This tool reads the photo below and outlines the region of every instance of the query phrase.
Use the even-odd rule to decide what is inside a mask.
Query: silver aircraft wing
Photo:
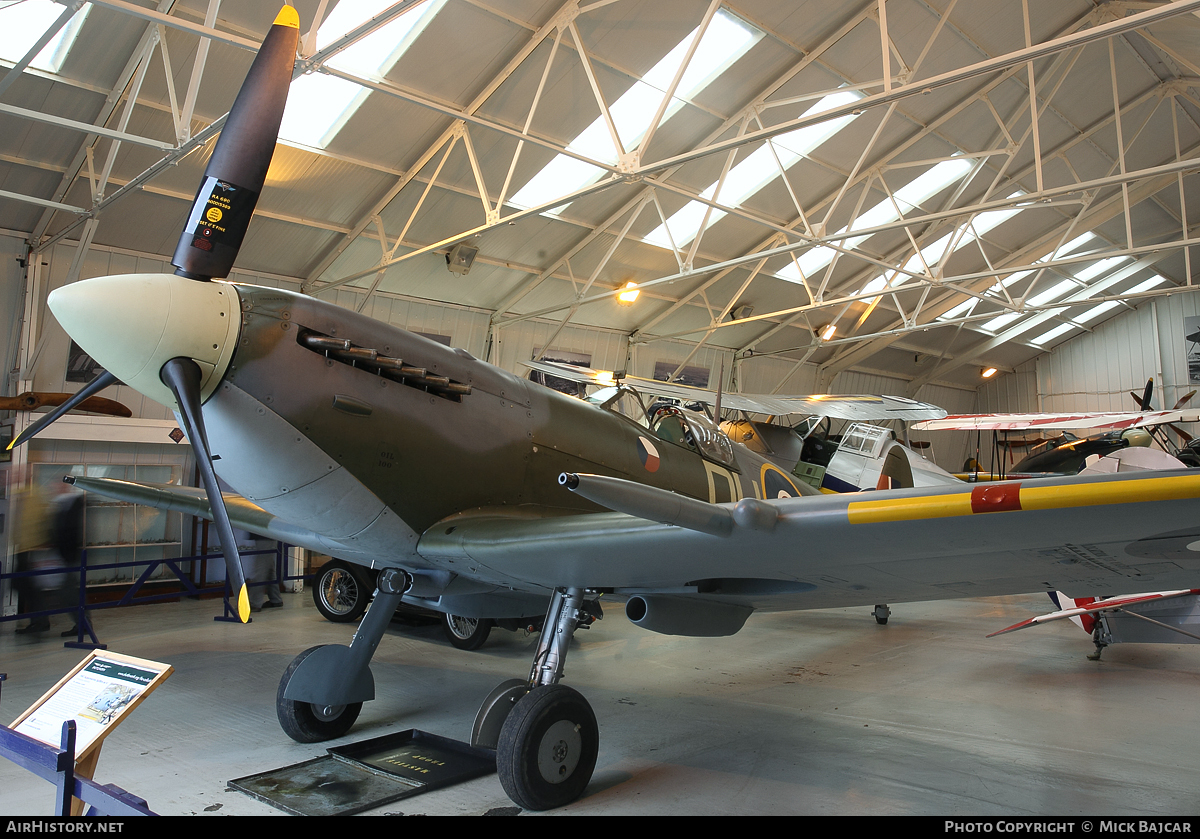
[[[721,396],[722,407],[752,413],[780,416],[791,414],[826,416],[837,419],[866,421],[907,420],[927,420],[945,417],[946,411],[933,405],[901,397],[872,395],[822,395],[790,396],[723,392]],[[526,361],[524,365],[540,372],[579,383],[608,387],[623,382],[640,392],[687,402],[715,404],[718,393],[714,390],[632,376],[615,377],[613,373],[579,366],[543,361]]]

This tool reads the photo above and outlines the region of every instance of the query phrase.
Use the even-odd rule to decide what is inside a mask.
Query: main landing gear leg
[[[598,728],[592,708],[576,690],[560,684],[569,643],[577,626],[586,621],[582,588],[558,589],[552,597],[528,682],[506,681],[489,695],[476,718],[472,743],[497,748],[497,772],[505,791],[514,802],[528,810],[547,810],[570,803],[582,794],[593,773],[598,752]]]
[[[357,718],[363,702],[374,699],[374,685],[369,663],[409,582],[408,576],[400,569],[387,569],[380,574],[378,591],[367,611],[349,647],[338,645],[323,645],[308,649],[295,658],[283,675],[277,693],[277,715],[282,728],[294,740],[307,743],[325,741],[345,734]]]
[[[1102,616],[1097,615],[1094,627],[1092,633],[1092,639],[1095,647],[1094,652],[1086,656],[1088,660],[1095,661],[1099,661],[1104,649],[1108,644],[1109,635],[1105,631],[1105,627]]]

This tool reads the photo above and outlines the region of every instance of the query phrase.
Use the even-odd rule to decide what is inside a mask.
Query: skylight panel
[[[720,203],[736,207],[781,175],[781,166],[784,171],[813,151],[853,120],[855,115],[846,116],[802,128],[777,137],[757,149],[728,172],[720,194]],[[666,248],[671,248],[668,228],[677,246],[684,246],[698,235],[708,205],[693,200],[670,217],[665,225],[661,225],[645,237],[646,242]],[[827,95],[801,115],[819,113],[862,98],[863,93],[847,90]],[[713,207],[706,226],[711,226],[727,214]],[[714,200],[719,180],[712,183],[701,195],[705,199]]]
[[[370,91],[352,82],[318,73],[303,76],[293,81],[280,130],[280,138],[318,148],[325,148],[366,99]],[[377,81],[385,76],[438,12],[445,0],[433,0],[407,12],[333,57],[328,63],[332,67]],[[317,49],[321,49],[390,6],[395,0],[357,0],[338,4],[318,29]]]
[[[664,123],[689,99],[694,97],[763,37],[763,33],[720,9],[712,19],[662,118]],[[624,149],[631,150],[640,144],[661,101],[697,33],[694,29],[610,107],[609,111]],[[526,208],[539,205],[592,183],[606,171],[565,155],[559,155],[507,200],[515,206]],[[605,120],[601,114],[566,147],[571,151],[608,164],[616,164],[618,155]]]
[[[64,6],[50,0],[25,0],[0,8],[0,57],[15,63],[23,59],[25,55],[62,14]],[[52,73],[58,73],[78,34],[90,10],[91,5],[84,5],[30,63],[30,67]]]
[[[1120,306],[1122,302],[1113,300],[1096,305],[1075,319],[1079,322],[1087,323]],[[1168,281],[1160,275],[1155,275],[1125,292],[1130,295],[1142,293]]]
[[[1112,268],[1125,262],[1129,261],[1130,257],[1119,256],[1105,259],[1088,266],[1082,269],[1074,274],[1075,278],[1085,282],[1106,273]]]
[[[1064,323],[1031,340],[1031,342],[1037,345],[1043,345],[1051,341],[1076,328],[1075,324],[1069,323]]]
[[[1050,288],[1028,299],[1026,303],[1031,306],[1037,307],[1053,301],[1063,296],[1073,289],[1079,288],[1078,284],[1071,280],[1062,280]]]
[[[1055,251],[1036,261],[1035,264],[1049,261],[1054,258],[1067,255],[1088,243],[1095,236],[1088,231]],[[1002,289],[1010,287],[1014,283],[1030,275],[1033,270],[1026,270],[1011,274],[1003,280],[993,285],[986,294],[992,297],[999,297]],[[938,320],[949,320],[966,315],[973,310],[979,301],[975,297],[955,307],[938,317]],[[989,331],[993,331],[1010,322],[1018,316],[1014,315],[1004,315],[983,324],[981,328]],[[998,323],[997,327],[992,325]]]
[[[1022,313],[1016,312],[1008,312],[984,323],[981,328],[986,331],[991,332],[996,332],[1011,323],[1018,318],[1022,316]]]
[[[839,231],[839,235],[856,230],[887,224],[898,219],[967,174],[971,165],[967,159],[952,159],[937,164],[894,193],[895,202],[890,198],[886,198],[861,215],[849,226]],[[796,262],[790,263],[775,275],[791,282],[801,283],[801,271],[806,278],[825,267],[832,261],[836,251],[827,247],[818,247],[809,250],[798,259],[799,271]],[[843,240],[842,247],[852,249],[870,237],[862,236]]]
[[[918,254],[914,254],[904,265],[901,272],[893,272],[874,278],[862,289],[862,293],[870,293],[888,288],[895,288],[909,281],[911,273],[918,273],[928,266],[932,269],[948,256],[946,249],[959,230],[954,230],[921,249]],[[979,214],[958,239],[954,252],[971,243],[997,226],[1020,212],[1022,207]],[[1009,197],[1017,197],[1023,193],[1018,192]],[[941,318],[953,317],[948,314]]]

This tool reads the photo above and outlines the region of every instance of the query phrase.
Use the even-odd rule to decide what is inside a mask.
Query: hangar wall
[[[1148,378],[1155,377],[1153,408],[1172,407],[1178,399],[1199,385],[1189,383],[1184,319],[1200,316],[1200,294],[1191,291],[1147,300],[1133,310],[1102,323],[1093,331],[1084,333],[979,388],[978,412],[1073,411],[1124,411],[1137,409],[1129,391],[1140,394]],[[985,448],[990,454],[990,441],[985,441]]]
[[[2,387],[10,390],[15,384],[15,376],[24,306],[24,270],[22,262],[25,256],[25,243],[23,237],[0,233],[0,312],[4,313],[3,329],[0,333],[3,337],[0,347],[6,377]]]

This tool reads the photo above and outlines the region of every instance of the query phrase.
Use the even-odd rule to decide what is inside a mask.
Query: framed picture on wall
[[[1189,384],[1200,384],[1200,316],[1184,317],[1184,349],[1188,372]]]

